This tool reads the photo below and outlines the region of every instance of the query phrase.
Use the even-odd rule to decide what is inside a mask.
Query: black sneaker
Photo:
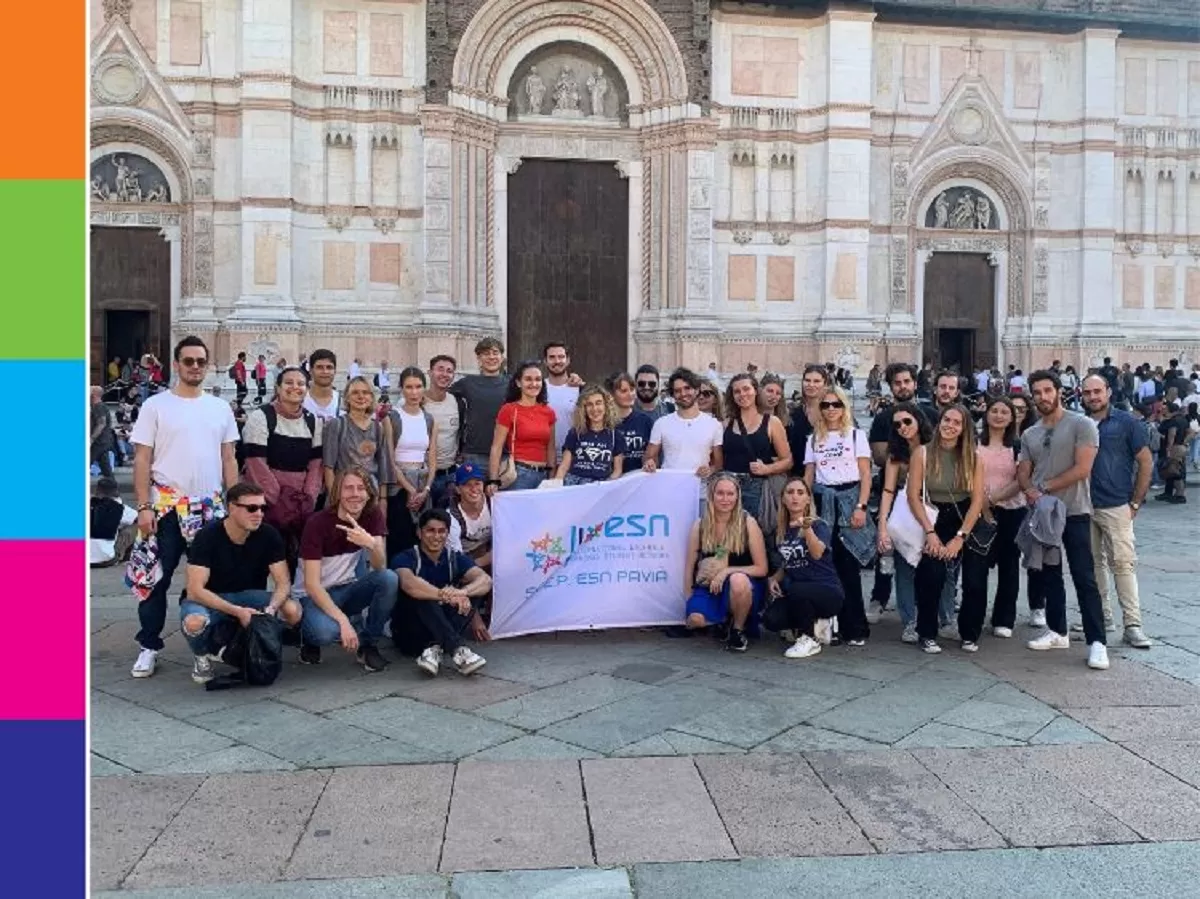
[[[1186,504],[1187,500],[1185,495],[1175,494],[1177,495],[1172,496],[1169,501],[1174,504]]]
[[[369,645],[359,649],[356,656],[357,660],[364,668],[369,673],[379,672],[385,669],[389,664],[388,660],[381,655],[377,648],[373,645]]]
[[[731,628],[726,643],[726,649],[730,651],[741,652],[747,651],[749,646],[748,640],[743,630]]]
[[[1157,501],[1171,502],[1173,500],[1173,496],[1165,493],[1155,495],[1154,499]]]
[[[301,633],[299,626],[294,627],[285,627],[282,632],[281,637],[281,642],[283,646],[292,646],[297,647],[302,646]]]
[[[301,645],[299,655],[299,663],[307,665],[317,665],[321,663],[322,651],[320,646]]]

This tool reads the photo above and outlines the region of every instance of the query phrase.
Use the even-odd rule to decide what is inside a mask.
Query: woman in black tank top
[[[772,488],[770,477],[787,475],[793,465],[784,424],[767,410],[761,389],[754,376],[744,373],[732,378],[726,390],[726,406],[728,418],[723,437],[724,470],[736,476],[742,491],[743,508],[755,517],[761,528],[769,528],[778,511],[778,491]]]

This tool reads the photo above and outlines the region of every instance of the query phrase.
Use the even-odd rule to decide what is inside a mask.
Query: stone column
[[[826,193],[823,217],[832,222],[826,229],[824,285],[827,290],[817,328],[817,341],[863,340],[874,333],[867,300],[870,202],[873,13],[846,9],[830,9],[826,15],[828,105],[828,130],[848,136],[829,137],[826,142]]]
[[[642,267],[643,251],[642,217],[643,205],[643,187],[644,183],[643,164],[640,160],[621,160],[616,163],[617,170],[628,182],[629,199],[627,296],[628,300],[627,357],[630,362],[636,360],[636,344],[634,338],[634,326],[648,299],[643,293]]]
[[[182,305],[182,278],[183,274],[182,259],[182,230],[180,226],[165,226],[159,232],[161,237],[170,243],[170,314],[172,322],[181,322],[190,321],[190,317]]]
[[[1083,32],[1083,139],[1085,145],[1099,145],[1106,149],[1087,149],[1083,154],[1083,188],[1080,200],[1082,216],[1081,226],[1088,235],[1110,232],[1109,236],[1085,236],[1080,241],[1079,313],[1077,338],[1117,337],[1117,330],[1113,318],[1116,305],[1112,264],[1114,241],[1111,233],[1116,227],[1116,172],[1115,147],[1117,48],[1118,30],[1088,29]],[[1148,197],[1153,192],[1148,188],[1145,192]]]
[[[293,195],[292,112],[274,107],[291,96],[293,71],[293,3],[289,0],[257,0],[241,6],[241,73],[248,78],[242,81],[241,168],[242,199],[241,220],[241,288],[233,310],[226,323],[231,331],[257,331],[262,326],[286,323],[298,328],[291,273],[293,217],[290,206]]]

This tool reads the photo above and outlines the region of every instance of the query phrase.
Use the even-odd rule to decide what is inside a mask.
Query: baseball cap
[[[455,476],[456,485],[462,486],[472,479],[485,480],[484,475],[476,465],[469,463],[458,466]]]

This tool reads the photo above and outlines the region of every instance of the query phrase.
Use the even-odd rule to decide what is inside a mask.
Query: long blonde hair
[[[841,388],[834,386],[827,386],[821,394],[818,402],[824,402],[827,397],[834,396],[842,403],[841,423],[836,430],[843,435],[847,435],[851,433],[854,427],[853,412],[847,395]],[[814,428],[813,441],[814,447],[825,439],[830,432],[824,413],[819,407]]]
[[[701,389],[707,386],[713,391],[713,406],[711,415],[720,422],[724,422],[725,417],[724,412],[724,400],[722,392],[717,384],[707,378],[701,378]]]
[[[789,487],[795,482],[803,485],[808,503],[806,514],[812,516],[814,511],[814,501],[812,493],[802,475],[790,475],[780,491],[779,508],[776,532],[776,539],[778,543],[782,543],[786,536],[790,523],[791,514],[784,504],[783,497]]]
[[[605,413],[602,429],[613,430],[620,419],[618,411],[613,397],[607,390],[597,385],[588,385],[581,389],[572,417],[572,428],[580,435],[587,433],[590,429],[585,407],[587,399],[593,396],[602,396],[605,406]]]
[[[749,542],[740,486],[736,478],[727,473],[720,473],[711,479],[706,490],[707,502],[700,523],[699,536],[700,548],[703,553],[712,554],[723,548],[729,556],[744,552]],[[714,508],[714,497],[716,485],[723,481],[732,484],[737,494],[737,499],[728,522],[723,540],[718,540],[716,535],[717,523]]]
[[[973,486],[976,462],[976,443],[973,421],[967,409],[958,403],[943,409],[939,418],[939,424],[928,446],[926,454],[926,482],[931,478],[938,480],[941,474],[940,468],[941,452],[940,423],[948,412],[955,411],[961,416],[962,427],[958,442],[954,449],[955,465],[953,489],[970,493]]]

